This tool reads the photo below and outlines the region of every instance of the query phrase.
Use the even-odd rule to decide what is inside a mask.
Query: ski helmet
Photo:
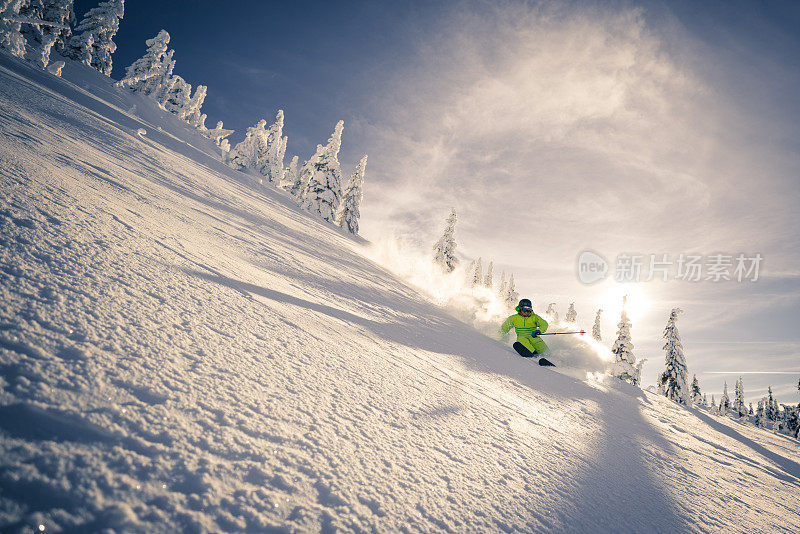
[[[518,304],[516,308],[517,311],[532,311],[532,302],[528,299],[521,299]]]

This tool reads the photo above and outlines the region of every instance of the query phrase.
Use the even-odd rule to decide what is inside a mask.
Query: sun
[[[617,322],[621,316],[623,301],[623,297],[626,297],[625,309],[630,320],[635,321],[643,317],[646,313],[649,307],[649,301],[645,291],[641,284],[611,282],[604,294],[601,301],[602,303],[603,315]]]

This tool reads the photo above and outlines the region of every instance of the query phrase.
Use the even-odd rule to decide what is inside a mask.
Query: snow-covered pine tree
[[[792,409],[783,404],[779,405],[783,408],[782,414],[779,418],[779,423],[778,430],[784,431],[788,430],[789,418],[790,413],[789,410]]]
[[[735,395],[733,407],[737,417],[742,417],[747,415],[747,409],[745,404],[743,386],[743,381],[741,375],[737,381],[735,387]]]
[[[499,286],[498,291],[498,295],[502,300],[503,298],[504,301],[507,290],[507,284],[506,280],[505,271],[501,271],[501,277]]]
[[[298,179],[299,178],[298,171],[298,163],[299,159],[297,155],[294,155],[291,159],[289,164],[284,173],[284,178],[280,185],[281,188],[292,193],[293,190],[299,190]]]
[[[577,319],[577,315],[576,311],[574,307],[574,302],[572,302],[569,306],[568,310],[565,316],[565,320],[570,323],[576,323]]]
[[[791,435],[797,440],[800,435],[800,408],[788,405],[783,405],[784,421],[784,427],[788,432]]]
[[[50,27],[52,32],[56,34],[56,38],[53,48],[59,53],[63,52],[72,34],[72,28],[76,23],[76,18],[74,8],[74,0],[42,0],[43,8],[43,19],[54,24]]]
[[[703,394],[702,401],[702,405],[704,406],[708,406],[708,403],[707,394]]]
[[[20,14],[20,10],[27,4],[27,0],[0,0],[0,49],[4,49],[14,56],[21,58],[25,57],[26,47],[26,41],[21,32],[21,24],[19,20]]]
[[[475,264],[475,260],[471,260],[468,266],[464,272],[465,272],[465,285],[467,284],[471,284],[474,273]]]
[[[647,359],[639,359],[634,367],[634,374],[633,378],[632,385],[637,386],[641,383],[641,374],[642,368]]]
[[[488,266],[486,275],[485,275],[483,283],[486,288],[491,289],[493,288],[493,261],[490,261]]]
[[[261,162],[266,159],[266,121],[262,119],[255,125],[247,129],[245,139],[234,146],[229,156],[229,165],[236,169],[243,169],[256,168],[260,167]]]
[[[80,34],[73,34],[70,38],[62,54],[64,57],[72,59],[90,67],[93,59],[94,40],[95,38],[94,34],[88,31],[85,31]]]
[[[280,185],[284,182],[284,157],[288,138],[281,136],[284,123],[284,115],[283,110],[278,110],[275,122],[267,129],[265,120],[259,121],[254,127],[248,128],[245,139],[236,145],[230,155],[230,163],[234,168],[241,169],[253,168],[268,179],[266,181]],[[316,154],[304,164],[301,174],[305,173],[308,180],[317,170],[317,166],[325,159],[328,148],[318,145]],[[296,181],[293,185],[292,193],[296,196],[299,192],[300,184]]]
[[[716,407],[717,409],[715,398],[713,394],[712,394],[710,407],[715,411],[716,411]]]
[[[40,43],[41,33],[40,34],[41,26],[32,21],[43,20],[43,0],[26,0],[19,6],[17,18],[21,25],[20,32],[26,40],[29,47],[34,45]],[[0,18],[2,15],[2,7],[0,7]],[[4,3],[0,0],[0,6]]]
[[[41,23],[28,22],[23,25],[22,32],[32,49],[29,53],[29,59],[41,68],[46,68],[49,63],[51,50],[63,51],[66,41],[71,37],[71,27],[75,22],[73,0],[30,0],[27,5],[20,10],[20,17],[29,21],[41,21]]]
[[[305,188],[305,184],[304,179],[308,176],[310,176],[310,171],[306,172],[306,168],[312,168],[321,153],[324,149],[323,145],[318,145],[315,153],[308,161],[304,162],[297,173],[295,182],[289,190],[293,197],[300,203],[302,193]]]
[[[144,92],[152,96],[161,107],[165,108],[166,102],[179,80],[173,74],[175,65],[174,50],[167,50],[162,57],[158,69],[158,74],[145,82],[146,87]]]
[[[698,381],[695,374],[693,378],[691,385],[691,396],[693,404],[702,404],[702,396]]]
[[[199,118],[195,121],[189,123],[196,128],[202,133],[206,132],[208,128],[204,125],[207,118],[207,114],[201,112]]]
[[[760,427],[764,427],[765,415],[765,399],[762,399],[758,401],[754,422],[755,426]]]
[[[112,69],[112,55],[116,49],[116,45],[112,40],[119,28],[119,23],[124,15],[124,0],[107,0],[87,12],[82,20],[75,29],[76,34],[71,37],[64,51],[64,55],[94,68],[105,75],[110,76]]]
[[[444,272],[449,273],[456,269],[458,263],[458,259],[455,255],[456,243],[454,237],[454,232],[457,219],[455,208],[451,208],[450,214],[446,220],[446,226],[443,234],[433,247],[434,255],[434,263],[440,267]]]
[[[283,136],[280,140],[280,144],[276,144],[275,157],[271,159],[274,165],[280,165],[281,168],[274,167],[271,171],[270,175],[274,177],[276,186],[279,186],[284,180],[286,171],[285,160],[285,156],[288,145],[288,136]]]
[[[630,333],[631,325],[625,309],[626,297],[623,297],[623,307],[620,321],[618,325],[617,338],[612,348],[612,352],[615,356],[615,361],[611,364],[610,369],[611,374],[621,380],[629,382],[636,386],[636,358],[633,353],[634,346],[632,342]]]
[[[303,199],[303,194],[306,189],[307,184],[310,178],[314,173],[318,163],[324,155],[326,149],[325,146],[318,144],[314,154],[307,160],[303,164],[300,169],[297,182],[298,188],[297,190],[294,189],[290,190],[300,204]]]
[[[207,129],[202,131],[202,134],[206,137],[210,139],[219,147],[220,147],[223,140],[234,132],[234,130],[228,130],[223,128],[223,121],[219,121],[214,129]]]
[[[169,89],[165,97],[163,105],[164,109],[174,114],[183,119],[190,100],[191,92],[192,87],[180,76],[176,75],[171,77],[168,83]]]
[[[20,18],[28,21],[22,26],[22,33],[28,40],[30,45],[46,43],[52,39],[52,48],[59,52],[63,51],[72,33],[72,27],[75,23],[74,0],[30,0],[20,10]],[[38,20],[42,23],[32,22]]]
[[[754,413],[752,402],[749,403],[748,415],[752,416]]]
[[[553,324],[557,324],[559,321],[559,316],[557,311],[555,307],[557,303],[550,303],[547,308],[545,314],[549,316],[550,320]]]
[[[301,207],[313,213],[317,214],[323,219],[330,222],[335,222],[335,216],[340,206],[342,194],[340,165],[338,159],[338,154],[341,147],[341,141],[344,122],[339,120],[322,154],[311,170],[312,171],[305,184],[302,194]]]
[[[126,68],[126,74],[116,85],[122,87],[128,87],[135,93],[149,94],[153,87],[149,82],[155,77],[161,77],[163,66],[164,68],[163,57],[167,51],[170,40],[170,36],[168,32],[162,29],[154,38],[146,40],[147,49],[144,55]]]
[[[602,341],[601,334],[600,325],[600,321],[601,315],[603,311],[602,309],[598,309],[596,315],[595,321],[593,326],[592,335],[595,340],[599,342]]]
[[[284,161],[288,138],[283,136],[284,118],[284,110],[278,110],[275,122],[271,125],[267,131],[267,155],[266,160],[259,172],[268,177],[269,182],[273,183],[279,186],[282,182],[284,178]]]
[[[780,409],[776,399],[773,396],[772,401],[772,412],[774,415],[775,421],[778,421],[780,418]],[[771,386],[770,389],[771,391]]]
[[[475,263],[475,270],[474,270],[471,284],[473,288],[481,285],[483,277],[482,266],[482,259],[480,256]]]
[[[194,94],[190,99],[182,113],[184,120],[190,125],[201,130],[205,129],[204,121],[206,116],[202,114],[201,109],[207,94],[207,87],[202,85],[198,85],[195,90]]]
[[[511,274],[509,279],[505,301],[510,308],[514,308],[517,304],[519,299],[519,295],[515,288],[514,274]]]
[[[681,341],[676,325],[677,317],[683,311],[678,308],[673,308],[663,334],[666,342],[663,348],[666,353],[665,361],[666,369],[661,375],[661,380],[664,385],[664,395],[674,401],[686,405],[690,404],[689,390],[687,386],[687,369]]]
[[[348,184],[344,192],[342,207],[338,215],[337,220],[340,226],[347,229],[352,234],[357,235],[359,231],[360,205],[363,199],[363,185],[367,160],[367,155],[364,155],[351,176]],[[453,248],[450,252],[454,261],[448,264],[445,256],[445,265],[450,265],[449,272],[455,269],[458,262],[457,258],[453,254],[455,247],[455,243],[453,239]],[[455,210],[451,212],[455,217]]]
[[[728,395],[727,382],[725,380],[723,394],[720,400],[719,407],[719,411],[721,415],[727,414],[730,408],[730,400]]]
[[[767,400],[765,408],[765,416],[768,421],[772,422],[777,421],[778,417],[778,412],[777,403],[774,398],[771,388],[769,385]]]

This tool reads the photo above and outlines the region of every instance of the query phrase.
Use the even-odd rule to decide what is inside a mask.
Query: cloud
[[[664,32],[649,28],[641,9],[534,7],[525,4],[501,3],[494,7],[455,10],[430,37],[419,44],[418,58],[389,80],[370,123],[361,125],[358,143],[364,143],[371,156],[371,175],[364,212],[365,234],[390,222],[419,224],[412,233],[434,239],[444,210],[454,204],[462,215],[460,228],[464,250],[511,247],[520,242],[508,229],[524,218],[547,228],[549,254],[539,259],[546,263],[562,263],[562,255],[576,253],[575,241],[590,239],[593,247],[607,251],[621,247],[672,251],[688,247],[709,253],[723,247],[747,251],[784,240],[792,231],[763,215],[778,213],[790,217],[792,204],[779,201],[782,192],[753,183],[753,171],[765,172],[762,163],[777,160],[766,154],[753,161],[759,147],[735,137],[733,124],[757,124],[741,111],[725,106],[720,90],[687,67],[685,59],[665,53]],[[770,267],[787,271],[782,252],[775,253]],[[671,27],[670,39],[692,41],[691,36]],[[769,231],[752,234],[753,226],[767,224]],[[608,231],[598,236],[597,227]]]
[[[681,155],[692,160],[698,144],[688,119],[693,97],[704,92],[701,86],[660,51],[658,41],[648,33],[640,10],[577,12],[506,4],[486,12],[463,11],[452,17],[436,39],[421,46],[419,61],[411,72],[404,72],[390,82],[393,88],[383,106],[393,127],[373,133],[379,154],[392,153],[379,163],[393,187],[377,189],[381,214],[367,211],[365,217],[395,216],[407,211],[436,210],[452,202],[476,221],[511,222],[521,214],[533,214],[538,220],[559,213],[574,214],[576,227],[581,227],[588,212],[605,225],[628,221],[616,208],[637,200],[642,211],[663,206],[663,202],[640,193],[655,188],[666,194],[692,193],[680,210],[707,206],[710,192],[684,165],[664,167],[663,160]],[[421,195],[424,200],[443,199],[420,206]]]

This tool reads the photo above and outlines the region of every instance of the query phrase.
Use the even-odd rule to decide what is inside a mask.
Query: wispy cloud
[[[437,41],[423,45],[417,71],[402,74],[386,106],[396,127],[381,131],[375,139],[395,145],[396,161],[387,161],[391,183],[404,189],[399,196],[396,187],[375,192],[388,201],[377,204],[392,211],[388,215],[423,209],[434,214],[448,203],[456,203],[466,215],[464,231],[469,234],[471,221],[478,239],[510,242],[502,232],[503,222],[510,224],[522,217],[544,221],[555,216],[563,229],[585,230],[587,224],[624,225],[617,230],[625,235],[631,209],[651,216],[637,220],[638,226],[651,226],[655,215],[668,209],[661,200],[646,193],[680,194],[683,200],[669,209],[686,214],[709,206],[710,196],[707,184],[691,172],[701,142],[692,113],[693,99],[703,94],[703,87],[659,50],[659,42],[649,34],[639,10],[583,13],[505,4],[487,13],[463,12],[454,16]],[[420,204],[420,193],[443,200]]]

